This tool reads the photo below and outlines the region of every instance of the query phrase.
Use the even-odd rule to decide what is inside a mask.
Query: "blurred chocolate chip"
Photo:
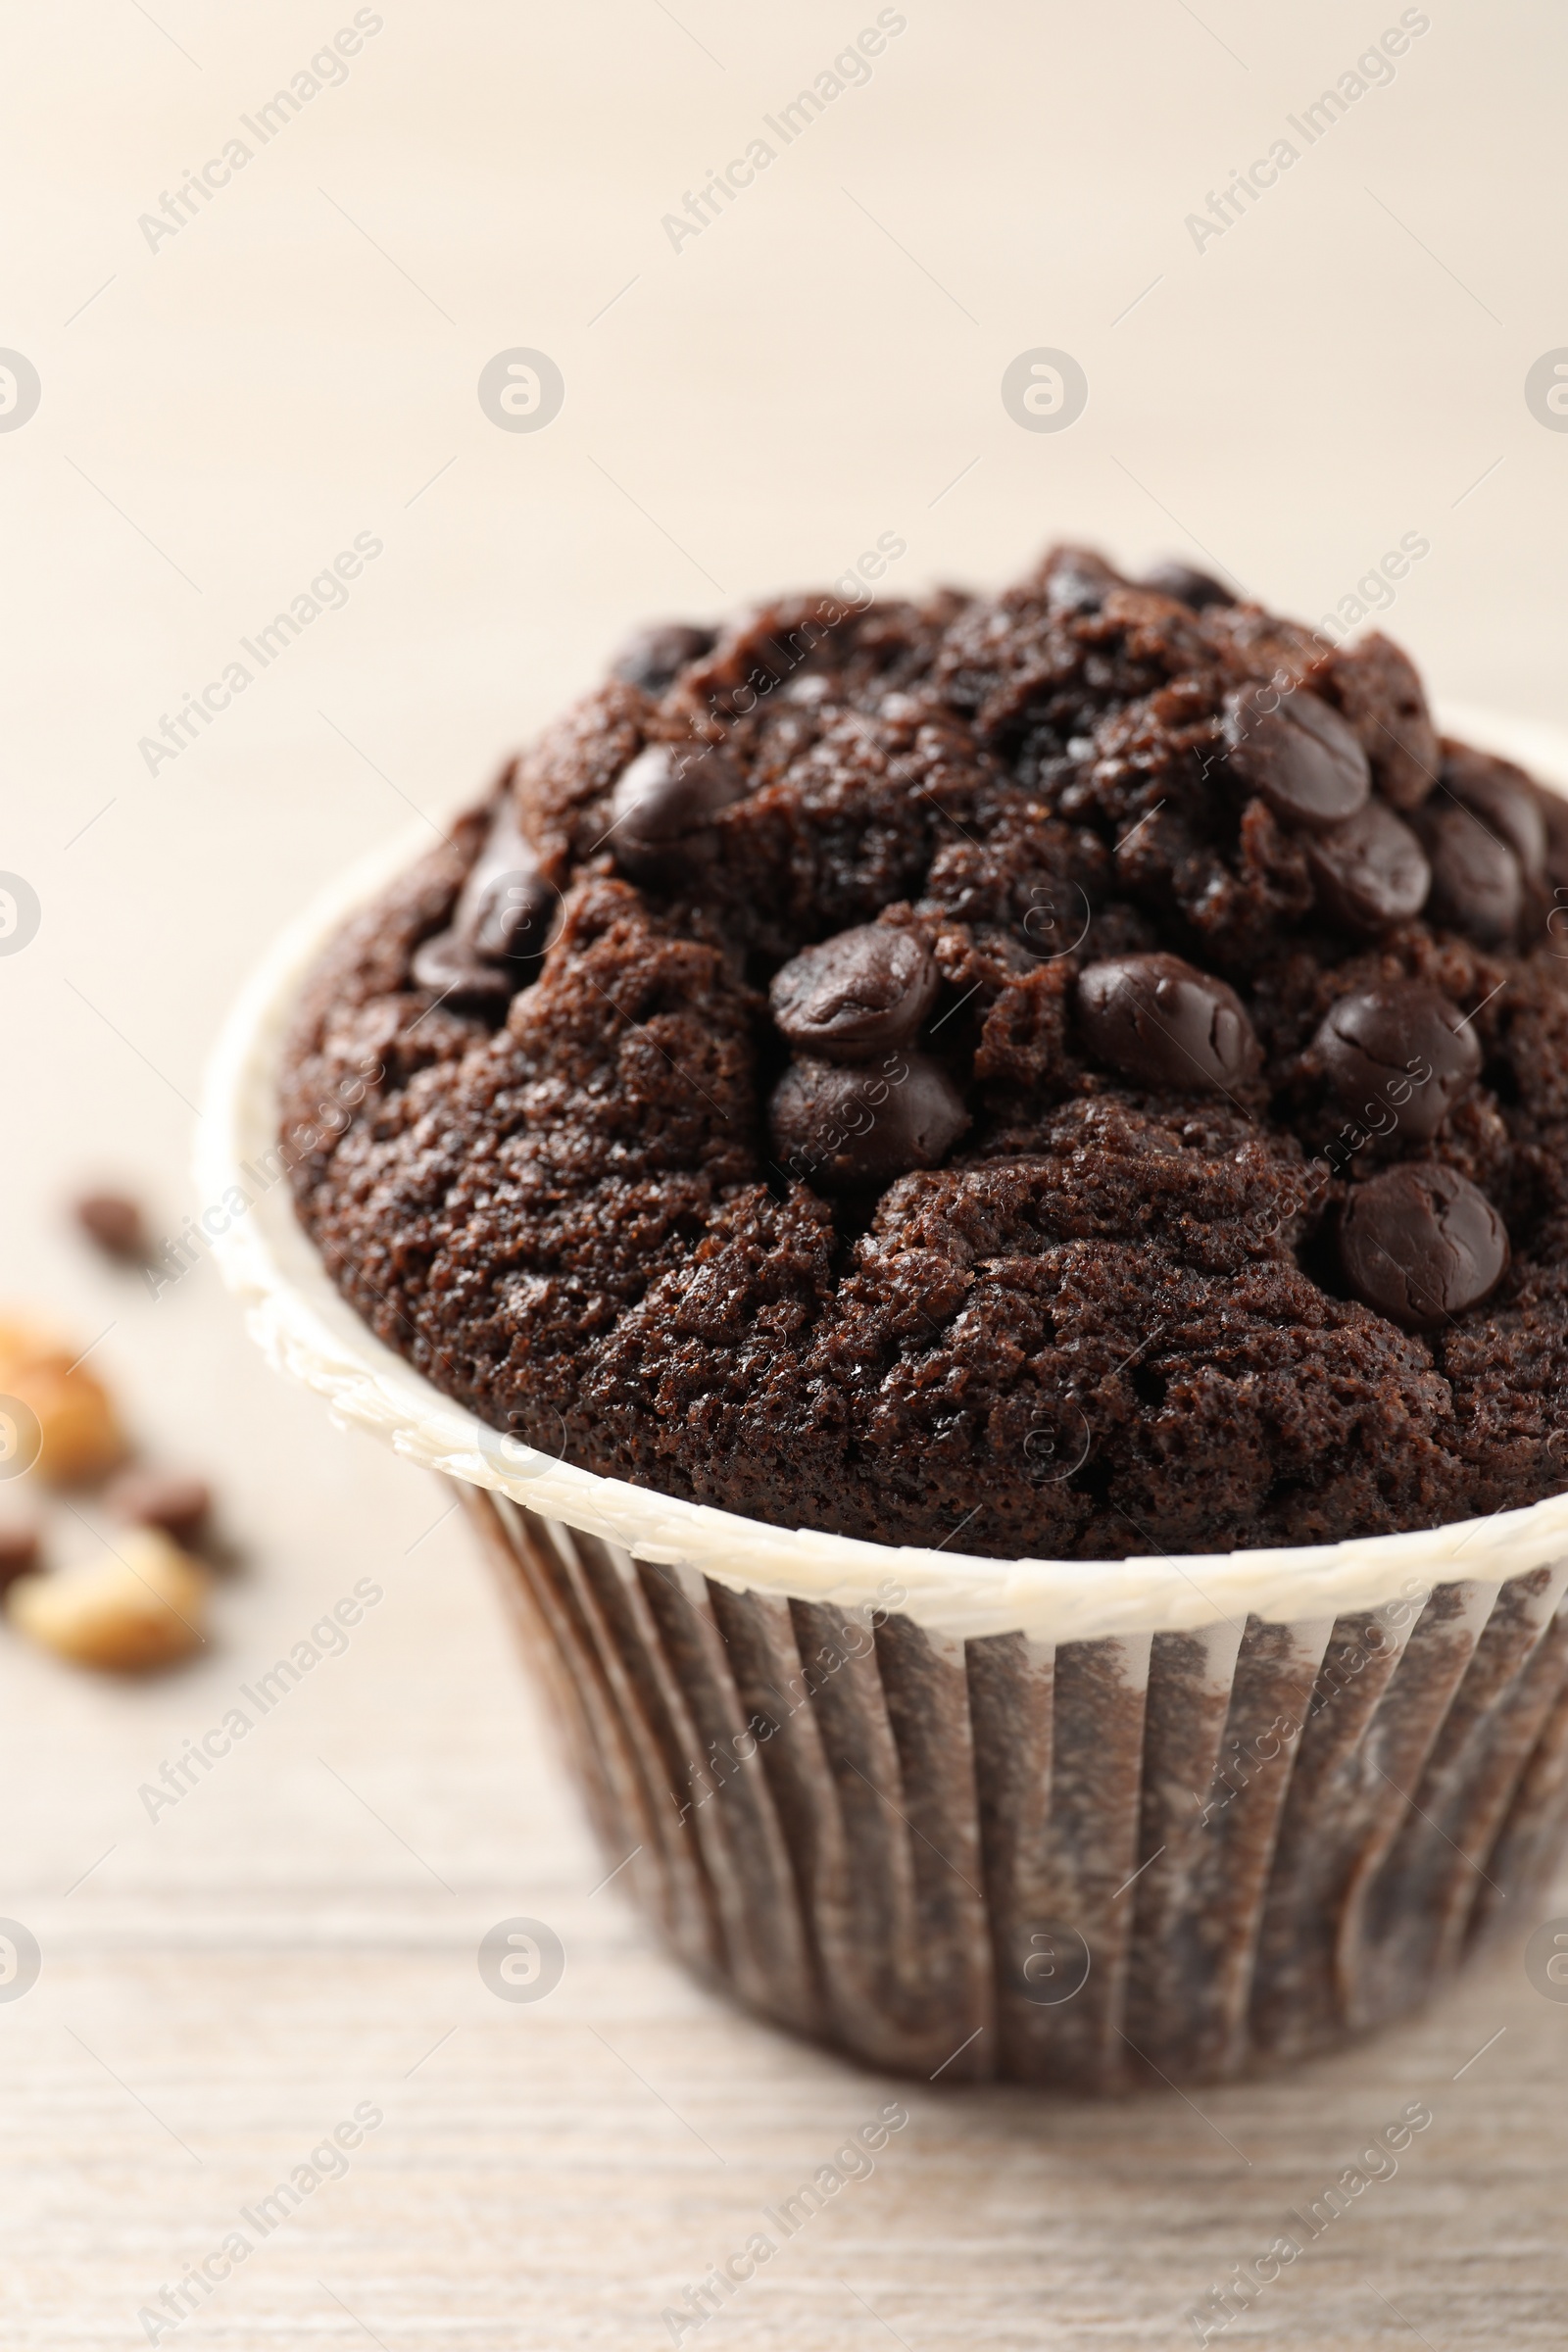
[[[536,958],[544,952],[560,903],[559,893],[536,869],[515,868],[491,877],[476,911],[471,932],[466,934],[477,956],[497,964]]]
[[[0,1592],[4,1591],[17,1578],[31,1571],[38,1558],[40,1547],[39,1532],[34,1524],[22,1522],[13,1522],[0,1527]]]
[[[454,913],[453,931],[484,962],[503,964],[534,959],[544,952],[560,903],[559,894],[538,869],[537,854],[522,831],[510,791],[503,798],[480,855],[466,877]]]
[[[411,967],[413,982],[455,1007],[493,1011],[505,1010],[516,989],[516,980],[506,968],[481,960],[469,945],[451,928],[424,941],[416,952]]]
[[[775,1089],[768,1107],[769,1133],[776,1157],[784,1171],[819,1191],[840,1192],[887,1184],[907,1171],[938,1166],[970,1122],[963,1100],[943,1066],[924,1054],[897,1052],[858,1068],[812,1057],[795,1060]]]
[[[1278,817],[1291,824],[1314,830],[1328,829],[1356,814],[1369,798],[1371,779],[1368,758],[1350,727],[1329,705],[1303,687],[1281,693],[1275,687],[1253,684],[1226,694],[1222,726],[1228,767],[1249,791],[1261,796]]]
[[[1465,1022],[1454,1004],[1436,990],[1418,982],[1396,981],[1340,999],[1328,1011],[1313,1040],[1313,1049],[1338,1099],[1348,1111],[1381,1121],[1385,1109],[1393,1113],[1393,1131],[1406,1141],[1426,1143],[1479,1073],[1483,1054],[1473,1026]]]
[[[834,1060],[858,1060],[912,1039],[930,1009],[939,984],[938,968],[925,945],[911,933],[874,924],[848,930],[803,952],[780,969],[770,987],[770,1004],[775,1024],[794,1048]]]
[[[520,826],[510,788],[511,770],[502,780],[502,795],[484,843],[463,885],[449,929],[421,943],[412,961],[413,982],[456,1007],[494,1013],[504,1009],[548,945],[561,904],[560,895],[539,870],[537,855]]]
[[[1517,931],[1523,904],[1523,877],[1514,851],[1468,809],[1446,801],[1435,807],[1429,803],[1411,818],[1432,868],[1432,884],[1425,915],[1430,922],[1457,930],[1484,947],[1511,944]]]
[[[212,1494],[206,1483],[192,1476],[135,1469],[122,1473],[111,1484],[104,1498],[115,1515],[129,1524],[159,1528],[181,1545],[195,1542],[212,1512]]]
[[[1376,631],[1355,645],[1333,655],[1327,669],[1341,710],[1369,757],[1377,788],[1392,806],[1405,813],[1421,805],[1436,783],[1440,764],[1439,742],[1418,673],[1402,650]]]
[[[1198,612],[1211,606],[1231,606],[1236,601],[1231,592],[1211,576],[1177,561],[1158,564],[1145,575],[1141,584],[1149,589],[1176,600]]]
[[[653,625],[637,632],[620,648],[612,664],[612,673],[617,680],[635,686],[655,698],[663,695],[681,668],[709,654],[716,640],[713,632],[681,622]]]
[[[1548,838],[1546,820],[1536,790],[1526,772],[1510,762],[1480,753],[1456,742],[1445,740],[1441,784],[1514,853],[1525,884],[1539,888],[1546,879]]]
[[[745,785],[733,762],[721,748],[701,742],[681,744],[650,744],[622,772],[613,794],[610,842],[618,864],[635,878],[676,879],[693,854],[707,847],[712,818],[745,795]]]
[[[1536,794],[1546,837],[1546,881],[1553,886],[1568,885],[1568,801],[1537,785]]]
[[[1489,1297],[1506,1271],[1510,1253],[1506,1228],[1491,1201],[1465,1177],[1439,1162],[1404,1162],[1353,1188],[1340,1224],[1339,1245],[1346,1277],[1357,1298],[1408,1331],[1433,1330]]]
[[[1089,965],[1078,977],[1078,1023],[1093,1056],[1128,1076],[1173,1091],[1225,1090],[1257,1074],[1262,1054],[1250,1018],[1238,996],[1222,980],[1203,974],[1174,956],[1155,953],[1121,956]]]
[[[108,1255],[125,1262],[138,1263],[146,1259],[149,1245],[144,1216],[140,1204],[129,1196],[107,1192],[82,1196],[74,1204],[74,1218],[84,1234]]]
[[[1416,834],[1380,800],[1370,800],[1358,813],[1328,831],[1306,837],[1305,852],[1319,906],[1331,920],[1353,932],[1372,936],[1419,914],[1426,902],[1432,870]]]

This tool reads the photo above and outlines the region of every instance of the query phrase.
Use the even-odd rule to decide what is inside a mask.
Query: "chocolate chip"
[[[475,911],[471,933],[466,935],[479,958],[498,964],[532,959],[544,953],[560,903],[559,895],[536,869],[517,868],[490,877]]]
[[[1170,561],[1156,565],[1145,575],[1141,584],[1149,589],[1176,600],[1198,612],[1211,606],[1231,606],[1237,601],[1229,590],[1209,575],[1176,561]]]
[[[545,951],[560,903],[559,894],[539,871],[536,852],[522,831],[509,791],[502,800],[483,847],[461,892],[453,919],[455,935],[482,961],[501,965],[534,959]]]
[[[774,1154],[785,1172],[819,1191],[842,1192],[886,1184],[911,1169],[937,1167],[970,1122],[962,1098],[942,1065],[924,1054],[894,1051],[878,1060],[856,1068],[813,1057],[795,1060],[775,1089],[767,1112]]]
[[[192,1476],[133,1469],[120,1475],[111,1484],[104,1498],[117,1517],[130,1524],[160,1528],[181,1545],[191,1544],[199,1535],[213,1508],[211,1491],[204,1481]]]
[[[1442,785],[1515,854],[1525,884],[1538,888],[1546,880],[1547,828],[1537,793],[1528,775],[1515,765],[1451,741],[1444,741]]]
[[[1229,769],[1250,792],[1261,796],[1278,817],[1291,824],[1321,831],[1352,817],[1366,803],[1371,789],[1370,762],[1350,727],[1328,704],[1302,687],[1282,693],[1272,685],[1252,684],[1226,694],[1222,726]]]
[[[108,1255],[126,1262],[143,1262],[148,1254],[148,1237],[141,1205],[129,1196],[112,1193],[98,1193],[79,1198],[73,1205],[76,1223],[92,1242]]]
[[[1312,1047],[1337,1097],[1348,1111],[1383,1126],[1386,1115],[1392,1114],[1392,1132],[1408,1141],[1426,1143],[1479,1073],[1483,1054],[1474,1029],[1446,997],[1420,982],[1396,981],[1340,999],[1323,1018]]]
[[[837,1061],[858,1060],[911,1040],[932,1006],[939,983],[937,967],[926,946],[910,932],[874,924],[848,930],[798,955],[775,975],[769,992],[773,1020],[793,1048]]]
[[[416,952],[411,967],[414,984],[454,1006],[491,1011],[504,1011],[517,988],[514,971],[480,959],[469,945],[451,928],[424,941]]]
[[[493,1012],[504,1009],[548,945],[561,904],[560,894],[540,872],[536,852],[519,825],[508,775],[486,840],[462,888],[449,929],[421,943],[412,961],[412,980],[457,1007]]]
[[[667,623],[649,627],[634,634],[623,646],[612,664],[612,674],[622,682],[635,686],[657,698],[665,692],[681,668],[709,654],[716,640],[713,632],[685,623]]]
[[[13,1522],[0,1527],[0,1592],[19,1577],[29,1572],[36,1564],[40,1548],[39,1534],[35,1524]]]
[[[1404,1162],[1353,1188],[1340,1224],[1340,1252],[1346,1276],[1357,1298],[1408,1331],[1433,1330],[1489,1297],[1509,1266],[1507,1230],[1489,1199],[1463,1176],[1439,1162]]]
[[[1376,631],[1353,647],[1335,654],[1327,666],[1341,710],[1369,757],[1377,788],[1391,805],[1405,813],[1420,806],[1436,783],[1440,764],[1439,742],[1418,673],[1403,651]]]
[[[1536,792],[1546,838],[1546,881],[1553,886],[1568,884],[1568,801],[1537,785]]]
[[[1089,965],[1078,978],[1078,1022],[1092,1054],[1126,1075],[1171,1091],[1226,1090],[1256,1075],[1262,1054],[1248,1013],[1233,990],[1221,980],[1201,973],[1174,956],[1156,953],[1116,957]]]
[[[711,819],[745,794],[745,784],[725,751],[700,741],[682,744],[650,744],[622,772],[613,795],[610,843],[618,863],[635,878],[676,879],[690,857],[710,845]]]
[[[1516,934],[1523,903],[1523,876],[1513,850],[1466,808],[1446,802],[1417,810],[1413,820],[1432,869],[1432,885],[1426,911],[1428,921],[1462,932],[1480,945],[1492,947],[1509,944]]]
[[[1431,868],[1416,834],[1379,800],[1370,800],[1358,813],[1332,830],[1306,838],[1305,852],[1319,906],[1330,919],[1354,932],[1374,937],[1394,924],[1414,918],[1425,905],[1431,881]]]

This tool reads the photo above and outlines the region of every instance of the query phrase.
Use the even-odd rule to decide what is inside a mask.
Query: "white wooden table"
[[[906,29],[699,240],[674,251],[660,221],[876,15],[807,0],[781,19],[715,0],[604,0],[567,12],[393,7],[351,63],[156,251],[137,224],[354,14],[188,0],[12,13],[0,182],[16,223],[0,334],[40,369],[39,413],[0,446],[6,691],[0,861],[38,890],[43,928],[1,971],[0,1300],[33,1298],[72,1316],[155,1453],[213,1473],[243,1560],[221,1590],[213,1650],[189,1671],[124,1690],[0,1642],[0,1908],[39,1937],[42,1976],[0,2013],[0,2345],[10,2352],[140,2346],[149,2308],[365,2102],[384,2119],[163,2341],[188,2352],[377,2342],[388,2352],[621,2352],[671,2340],[660,2314],[894,2096],[909,2125],[701,2331],[704,2346],[1115,2348],[1197,2341],[1186,2313],[1413,2099],[1435,2123],[1223,2337],[1331,2352],[1562,2343],[1568,2020],[1506,1954],[1417,2024],[1282,2081],[1108,2109],[872,2080],[721,2009],[666,1965],[603,1874],[503,1637],[499,1610],[439,1494],[264,1371],[205,1263],[158,1300],[89,1260],[62,1224],[62,1192],[98,1174],[140,1186],[163,1232],[178,1227],[203,1051],[243,970],[313,887],[418,808],[438,810],[592,672],[623,625],[841,571],[887,530],[908,542],[886,586],[1005,577],[1053,531],[1221,563],[1314,619],[1409,530],[1431,541],[1387,617],[1446,695],[1560,720],[1562,493],[1568,444],[1526,410],[1525,369],[1564,336],[1554,15],[1535,5],[1433,17],[1432,29],[1224,240],[1197,253],[1183,219],[1383,29],[1336,9],[1278,24],[1244,0],[1089,12],[908,0]],[[359,1629],[177,1804],[150,1819],[137,1791],[365,1575],[384,1590]],[[149,765],[138,747],[363,530],[384,554],[177,758]],[[1019,432],[997,396],[1008,361],[1044,344],[1077,354],[1091,402],[1066,435]],[[480,1936],[515,1914],[545,1920],[567,1954],[560,1987],[534,2006],[499,2002],[475,1967]],[[492,354],[526,344],[558,360],[567,402],[544,434],[497,432],[473,390]],[[90,1547],[90,1531],[57,1513],[56,1555]]]
[[[134,2316],[241,2228],[254,2249],[164,2342],[212,2348],[376,2339],[392,2352],[667,2344],[660,2313],[761,2229],[780,2251],[702,2333],[738,2346],[872,2344],[890,2332],[913,2348],[1196,2342],[1187,2310],[1278,2235],[1410,2101],[1432,2109],[1433,2123],[1226,2337],[1347,2349],[1393,2343],[1412,2328],[1437,2348],[1560,2344],[1568,2149],[1562,2095],[1568,2009],[1541,1998],[1512,1958],[1474,1978],[1418,2024],[1282,2081],[1107,2107],[880,2081],[759,2028],[699,1992],[660,1955],[602,1873],[502,1638],[497,1604],[434,1486],[318,1425],[308,1402],[266,1391],[235,1338],[193,1311],[214,1373],[298,1452],[294,1478],[229,1486],[255,1552],[221,1598],[222,1647],[181,1678],[122,1691],[6,1646],[0,1657],[5,1910],[38,1935],[45,1967],[30,1994],[0,2009],[6,2344],[16,2352],[144,2342]],[[203,1781],[150,1822],[136,1793],[188,1734],[201,1734],[349,1588],[352,1569],[384,1589],[343,1656],[324,1660]],[[567,1956],[559,1987],[536,2005],[503,2003],[480,1983],[475,1948],[489,1926],[520,1914],[554,1928]],[[764,2217],[894,2099],[910,2117],[874,2162],[787,2242]],[[265,2237],[251,2217],[364,2101],[385,2120]],[[346,1559],[332,1533],[354,1505],[369,1526]]]

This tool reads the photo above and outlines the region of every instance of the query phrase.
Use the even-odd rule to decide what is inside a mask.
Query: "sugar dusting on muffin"
[[[297,1205],[343,1293],[377,1333],[483,1419],[597,1471],[775,1522],[1003,1555],[1102,1556],[1309,1542],[1431,1525],[1531,1501],[1568,1483],[1568,809],[1510,763],[1437,736],[1414,666],[1382,636],[1336,648],[1181,566],[1133,585],[1089,551],[1062,548],[1003,597],[845,608],[830,597],[786,599],[717,629],[673,623],[644,632],[439,848],[339,935],[307,988],[286,1058],[283,1128],[297,1132],[339,1071],[373,1055],[386,1074],[358,1118],[299,1158]]]

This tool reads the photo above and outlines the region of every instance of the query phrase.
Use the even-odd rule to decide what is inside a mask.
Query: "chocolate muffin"
[[[586,1469],[782,1525],[1008,1557],[1102,1557],[1313,1543],[1436,1525],[1531,1502],[1568,1484],[1568,943],[1552,929],[1568,881],[1568,811],[1514,765],[1437,736],[1410,661],[1381,635],[1338,648],[1181,566],[1137,586],[1090,552],[1060,548],[1005,595],[847,609],[830,597],[782,600],[716,629],[678,624],[646,631],[434,851],[343,930],[308,983],[286,1057],[282,1124],[300,1216],[357,1313],[442,1390],[492,1425]],[[367,1065],[381,1073],[356,1117],[318,1124]]]

